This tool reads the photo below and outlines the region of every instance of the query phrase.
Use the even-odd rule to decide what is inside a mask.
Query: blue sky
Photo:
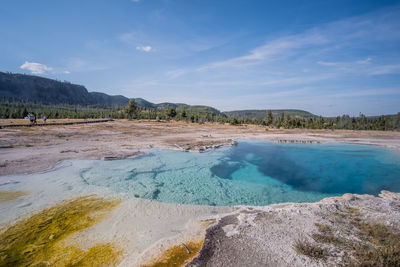
[[[84,85],[91,91],[98,91],[110,94],[120,94],[130,97],[141,97],[153,102],[178,102],[210,105],[224,111],[238,109],[295,108],[307,110],[319,115],[332,116],[343,114],[357,115],[361,112],[367,115],[392,114],[400,111],[400,1],[341,1],[327,1],[263,1],[250,0],[236,1],[214,0],[210,1],[188,0],[106,0],[86,1],[2,0],[0,7],[0,71],[34,74]]]

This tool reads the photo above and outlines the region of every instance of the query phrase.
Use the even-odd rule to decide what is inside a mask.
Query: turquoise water
[[[148,150],[149,154],[138,158],[113,161],[87,161],[79,171],[79,176],[85,184],[100,187],[105,187],[117,193],[125,193],[132,197],[151,199],[164,202],[207,205],[265,205],[284,202],[313,202],[328,196],[340,195],[344,193],[377,194],[384,189],[400,193],[400,152],[372,146],[327,144],[310,145],[298,144],[280,144],[265,142],[239,142],[238,146],[202,153],[189,153],[167,150]]]
[[[377,194],[384,189],[400,193],[400,151],[371,146],[336,144],[280,144],[265,142],[240,141],[236,147],[223,148],[203,153],[191,153],[169,150],[152,149],[147,150],[148,154],[137,158],[112,161],[92,160],[75,160],[65,161],[49,170],[37,173],[0,176],[0,190],[21,190],[31,192],[26,198],[29,203],[17,203],[22,211],[30,205],[45,205],[59,198],[69,198],[80,195],[92,194],[107,195],[121,195],[133,198],[142,198],[172,203],[226,206],[241,205],[265,205],[284,202],[314,202],[326,197],[340,195],[344,193]],[[0,205],[0,213],[10,208],[7,203]]]

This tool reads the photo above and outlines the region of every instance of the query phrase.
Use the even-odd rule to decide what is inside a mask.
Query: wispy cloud
[[[324,66],[337,66],[339,64],[341,63],[335,62],[331,62],[321,61],[317,61],[317,64]]]
[[[122,42],[124,43],[131,44],[131,43],[134,39],[134,34],[131,32],[126,32],[128,33],[123,33],[117,36],[117,39]]]
[[[377,44],[395,40],[400,41],[400,31],[398,30],[399,20],[395,18],[400,16],[400,8],[395,8],[390,11],[386,10],[333,22],[313,28],[297,34],[279,37],[271,40],[251,50],[242,56],[210,63],[199,67],[197,70],[204,71],[211,69],[220,69],[236,67],[242,70],[253,66],[262,64],[267,67],[274,64],[274,66],[287,64],[290,65],[298,62],[304,65],[311,64],[313,59],[316,59],[317,64],[325,66],[340,66],[354,64],[371,64],[373,59],[369,56],[363,59],[359,59],[352,62],[339,62],[328,60],[345,52],[349,53],[354,49],[354,54],[358,54],[360,49],[371,48],[376,49]]]
[[[177,78],[183,75],[187,72],[185,69],[177,69],[173,70],[167,71],[166,75],[170,78]]]
[[[372,58],[368,57],[368,58],[356,60],[354,61],[341,62],[317,61],[316,63],[321,66],[328,67],[332,70],[336,69],[338,71],[352,73],[367,74],[371,74],[371,67],[374,65],[371,65],[372,61]]]
[[[337,93],[328,95],[328,97],[341,98],[357,97],[370,96],[394,95],[400,95],[400,87],[398,88],[388,88],[368,89],[353,89],[351,92],[347,91],[343,93]]]
[[[123,33],[117,36],[117,39],[121,42],[131,47],[135,47],[138,51],[146,52],[150,52],[154,48],[152,46],[148,45],[143,45],[143,43],[150,43],[151,41],[145,34],[140,31],[131,31],[133,32],[129,32]]]
[[[142,51],[145,52],[149,52],[153,49],[152,48],[151,46],[136,46],[136,50]]]
[[[54,69],[52,68],[40,63],[24,61],[26,62],[20,66],[21,69],[30,71],[33,74],[44,74],[52,71]]]
[[[367,58],[366,59],[357,61],[356,63],[361,64],[367,64],[371,62],[372,60],[373,59],[369,57]]]
[[[368,77],[396,73],[400,73],[400,65],[395,63],[400,57],[386,56],[383,46],[388,43],[400,42],[400,33],[397,27],[400,23],[397,18],[400,13],[399,8],[390,11],[385,10],[329,23],[312,28],[301,33],[278,37],[252,49],[240,56],[212,62],[195,67],[180,68],[175,71],[167,71],[166,76],[173,79],[197,79],[207,74],[207,81],[212,83],[214,79],[219,81],[224,80],[232,84],[232,79],[237,80],[237,84],[257,85],[266,88],[271,87],[298,86],[324,80],[345,78],[350,74]],[[366,55],[359,51],[368,51]]]
[[[250,51],[249,55],[247,55],[234,59],[235,60],[249,61],[252,60],[266,60],[282,58],[282,56],[287,57],[293,53],[297,49],[302,49],[306,47],[320,45],[327,43],[328,40],[321,34],[314,32],[306,32],[308,33],[298,35],[294,35],[281,38],[271,41],[266,44],[256,48]]]
[[[395,74],[400,73],[400,64],[373,64],[372,58],[368,57],[368,58],[360,60],[348,62],[330,62],[318,61],[317,64],[328,67],[334,68],[338,71],[342,70],[343,72],[350,73],[354,73],[368,76],[369,75],[378,75]]]
[[[400,72],[400,64],[389,64],[387,65],[383,65],[377,66],[371,69],[371,74],[373,75],[377,75],[394,74],[399,74]]]
[[[283,37],[270,41],[265,44],[251,50],[245,55],[222,61],[211,63],[197,69],[201,71],[211,69],[225,67],[240,67],[274,61],[282,61],[282,60],[292,56],[298,51],[327,43],[328,41],[323,35],[314,31],[303,34],[293,35]]]
[[[65,67],[63,70],[57,71],[60,73],[69,74],[72,72],[76,73],[77,72],[84,72],[99,71],[109,69],[115,66],[115,63],[111,60],[113,59],[109,54],[107,58],[103,58],[99,56],[95,59],[88,57],[82,58],[78,57],[74,57],[66,59]]]
[[[400,8],[392,10],[385,10],[364,15],[345,19],[317,26],[299,33],[273,38],[237,56],[207,63],[176,68],[165,72],[165,79],[158,77],[158,86],[182,91],[181,97],[188,97],[182,90],[191,91],[201,91],[204,99],[221,95],[226,96],[229,100],[220,98],[216,106],[226,110],[230,107],[253,108],[263,108],[269,106],[301,107],[305,108],[318,102],[321,109],[330,105],[330,112],[335,112],[330,98],[335,99],[337,106],[343,103],[350,104],[350,97],[358,97],[357,108],[348,107],[348,111],[341,112],[359,112],[363,101],[369,101],[376,96],[387,96],[392,95],[398,98],[400,93],[400,88],[396,87],[385,89],[381,89],[381,79],[376,76],[400,73],[400,55],[393,53],[393,46],[400,43],[400,33],[398,29],[400,13]],[[305,87],[309,88],[303,92],[298,90]]]
[[[341,66],[348,65],[346,66],[352,65],[359,64],[363,65],[368,64],[372,62],[372,58],[368,57],[368,58],[358,60],[349,62],[333,62],[321,61],[317,61],[317,64],[324,66]]]

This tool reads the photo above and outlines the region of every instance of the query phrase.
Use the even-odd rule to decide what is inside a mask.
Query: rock
[[[400,201],[400,195],[399,193],[395,193],[384,190],[383,189],[379,195],[380,197],[390,200]]]
[[[147,154],[147,153],[140,151],[137,151],[133,152],[116,152],[108,153],[102,157],[102,160],[117,160],[129,158],[135,158],[135,157]]]

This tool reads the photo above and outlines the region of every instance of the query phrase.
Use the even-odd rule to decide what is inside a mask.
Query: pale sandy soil
[[[205,124],[201,125],[181,122],[165,122],[131,121],[121,120],[112,122],[95,124],[36,127],[26,127],[0,129],[0,175],[18,173],[35,172],[49,168],[61,160],[75,158],[102,158],[106,156],[121,155],[128,155],[141,149],[154,147],[163,148],[189,150],[200,150],[208,146],[223,145],[231,145],[231,139],[238,140],[244,139],[255,140],[265,140],[277,142],[339,142],[376,145],[396,149],[400,149],[400,132],[358,131],[332,130],[287,130],[269,129],[265,127],[249,125],[237,126],[214,124]]]
[[[296,240],[300,238],[309,238],[311,232],[315,230],[314,222],[329,223],[329,217],[325,214],[341,207],[354,206],[365,212],[365,216],[399,228],[400,214],[400,196],[387,194],[383,198],[350,195],[342,198],[324,200],[318,203],[306,204],[285,204],[262,207],[217,207],[171,204],[141,199],[127,199],[105,220],[91,228],[72,237],[70,241],[80,243],[83,247],[102,242],[117,242],[124,248],[124,259],[121,266],[136,266],[147,262],[170,246],[204,237],[205,227],[198,223],[202,220],[215,218],[218,224],[208,229],[204,246],[198,258],[193,261],[193,266],[320,266],[322,262],[317,262],[296,254],[293,247]],[[214,124],[191,124],[179,122],[122,121],[83,125],[9,128],[0,129],[0,181],[1,175],[36,172],[52,167],[59,161],[76,158],[85,158],[124,157],[133,156],[142,149],[154,147],[195,151],[232,144],[232,140],[265,140],[277,142],[290,142],[311,143],[338,142],[375,145],[396,149],[400,149],[400,132],[354,131],[308,130],[279,130],[256,126],[237,126]],[[63,195],[56,192],[47,192],[43,189],[40,193],[24,196],[14,202],[4,203],[3,215],[8,214],[4,221],[11,221],[25,215],[33,214],[35,210],[44,208],[74,195]],[[12,212],[13,207],[24,207],[18,216]],[[46,203],[47,196],[54,199],[55,203]],[[35,209],[26,203],[39,203]],[[328,260],[332,264],[337,263],[338,258]]]
[[[0,125],[15,124],[24,124],[29,125],[31,124],[29,120],[27,119],[0,119]],[[98,119],[92,119],[88,118],[90,119],[48,119],[47,118],[46,123],[59,123],[72,122],[91,121],[100,120]],[[37,118],[37,123],[39,124],[44,123],[43,119],[41,118]]]
[[[141,199],[127,199],[113,212],[109,218],[91,228],[76,235],[71,240],[72,244],[80,243],[83,248],[93,246],[93,243],[101,243],[114,242],[124,249],[124,259],[119,266],[139,266],[151,262],[154,257],[160,254],[166,249],[175,245],[204,239],[206,229],[208,225],[201,223],[206,220],[215,219],[217,222],[224,214],[234,211],[233,207],[217,207],[173,204]]]
[[[352,210],[360,214],[359,220],[366,223],[384,225],[396,231],[399,236],[400,224],[400,194],[383,191],[378,197],[367,195],[346,194],[341,197],[326,198],[317,203],[288,203],[271,205],[263,207],[243,207],[223,217],[218,224],[208,228],[203,246],[198,256],[188,266],[297,266],[348,266],[349,264],[343,263],[345,252],[351,254],[351,249],[339,247],[329,243],[317,242],[311,237],[318,232],[316,224],[323,225],[334,228],[334,237],[343,239],[347,243],[355,242],[359,244],[363,243],[357,236],[358,231],[352,227],[345,214]],[[295,246],[298,241],[309,243],[327,251],[327,256],[325,260],[318,260],[296,253]],[[391,266],[391,264],[373,263],[362,265],[355,261],[352,266]],[[344,221],[339,224],[340,216]]]

